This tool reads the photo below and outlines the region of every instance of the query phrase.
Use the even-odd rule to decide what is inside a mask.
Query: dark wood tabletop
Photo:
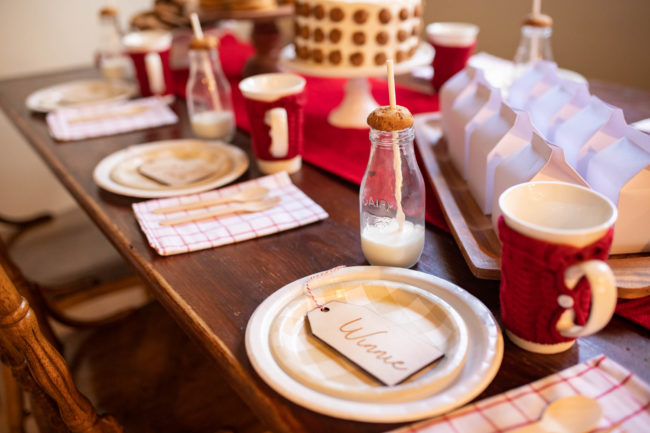
[[[349,266],[367,264],[360,248],[358,204],[358,186],[307,164],[290,179],[329,213],[328,219],[308,226],[245,242],[176,256],[161,257],[149,246],[134,217],[131,206],[137,200],[102,191],[92,180],[94,166],[105,156],[129,145],[159,140],[192,137],[183,100],[177,100],[172,106],[180,118],[179,124],[114,136],[66,143],[55,142],[48,133],[44,115],[30,112],[25,106],[25,98],[36,89],[72,80],[97,76],[96,70],[84,69],[2,81],[0,85],[0,104],[8,116],[80,205],[150,287],[157,298],[175,319],[215,360],[215,366],[225,373],[230,384],[269,428],[277,432],[376,432],[388,430],[398,425],[349,422],[319,414],[292,403],[271,389],[254,371],[246,355],[244,340],[246,325],[255,308],[274,291],[299,278],[343,264]],[[581,339],[569,351],[554,355],[538,355],[521,350],[506,339],[503,362],[495,379],[478,398],[483,398],[530,382],[603,353],[650,383],[650,333],[642,327],[615,316],[607,327],[595,335]],[[414,269],[446,279],[465,289],[483,301],[499,320],[498,281],[481,280],[473,277],[451,235],[430,225],[427,229],[425,248],[421,259]],[[601,82],[590,82],[592,92],[609,102],[623,108],[629,123],[650,116],[650,93]],[[233,143],[250,153],[250,139],[238,131]],[[240,180],[258,177],[260,173],[253,164]]]

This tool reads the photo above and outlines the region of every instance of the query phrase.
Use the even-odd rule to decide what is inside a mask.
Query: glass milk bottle
[[[216,49],[217,43],[216,39],[211,37],[205,37],[198,39],[194,37],[189,46],[190,74],[186,91],[188,111],[193,131],[196,136],[207,139],[218,139],[228,141],[232,139],[235,127],[230,86],[222,71]]]
[[[514,79],[520,76],[527,68],[531,66],[538,60],[542,60],[553,61],[553,56],[551,46],[552,24],[552,20],[550,16],[543,14],[536,15],[530,14],[524,22],[521,29],[521,39],[514,58]]]
[[[386,124],[371,121],[369,116],[371,148],[370,156],[360,189],[360,225],[362,250],[369,263],[375,265],[411,267],[419,260],[424,244],[425,193],[423,178],[417,164],[413,147],[414,133],[412,115],[409,124]],[[378,110],[389,108],[380,106],[373,114]]]
[[[109,80],[127,79],[129,60],[124,54],[121,42],[122,34],[119,24],[118,17],[118,10],[112,7],[105,7],[100,10],[99,16],[100,18],[99,29],[98,61],[103,77]]]

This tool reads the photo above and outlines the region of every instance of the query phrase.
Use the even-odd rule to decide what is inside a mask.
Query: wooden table
[[[103,157],[128,145],[158,140],[191,137],[184,101],[177,101],[172,105],[182,120],[176,125],[92,140],[56,144],[49,135],[43,115],[30,113],[23,103],[29,93],[43,87],[71,80],[96,76],[90,69],[0,81],[0,105],[54,173],[120,252],[149,285],[158,299],[181,326],[215,358],[215,367],[223,371],[232,386],[268,426],[276,432],[380,432],[398,425],[360,423],[334,419],[303,408],[283,398],[263,382],[251,367],[245,351],[244,338],[247,322],[256,307],[269,295],[286,284],[307,275],[341,265],[362,265],[366,263],[360,247],[357,186],[308,165],[291,177],[294,183],[323,207],[331,215],[327,220],[301,228],[233,245],[170,257],[160,257],[149,247],[129,207],[135,200],[100,190],[92,180],[92,170]],[[486,397],[527,383],[603,353],[650,383],[650,331],[615,316],[609,325],[597,335],[581,339],[571,350],[561,354],[544,356],[525,352],[506,340],[504,359],[497,377],[479,398]],[[498,318],[498,282],[477,279],[472,276],[452,237],[444,231],[429,226],[426,235],[425,251],[415,269],[447,279],[464,288],[482,300]],[[630,122],[650,116],[650,94],[594,81],[591,90],[607,101],[623,107]],[[250,153],[249,137],[239,132],[233,141]],[[257,169],[252,167],[241,180],[259,176]]]

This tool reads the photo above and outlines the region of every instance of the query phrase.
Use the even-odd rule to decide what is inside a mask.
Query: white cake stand
[[[372,96],[368,77],[386,76],[386,66],[358,67],[334,67],[302,62],[296,58],[294,45],[290,44],[283,49],[280,56],[280,65],[287,69],[304,75],[327,78],[347,78],[345,89],[345,96],[339,106],[332,110],[328,117],[328,121],[331,125],[342,128],[350,128],[367,129],[367,116],[379,105]],[[428,43],[422,42],[413,56],[408,60],[395,65],[394,70],[396,74],[406,73],[417,67],[430,64],[433,58],[433,49]]]

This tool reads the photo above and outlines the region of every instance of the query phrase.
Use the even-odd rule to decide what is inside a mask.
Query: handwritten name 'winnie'
[[[371,337],[387,333],[389,331],[377,331],[364,334],[364,330],[363,326],[352,328],[351,327],[354,323],[360,321],[362,317],[358,317],[343,324],[339,327],[339,331],[344,334],[344,339],[352,341],[356,341],[356,345],[361,348],[366,350],[367,353],[372,354],[376,354],[376,359],[382,361],[386,364],[397,370],[406,370],[406,367],[401,367],[404,365],[404,361],[400,360],[393,360],[393,355],[389,354],[386,350],[381,349],[378,344],[376,344],[370,341]]]

